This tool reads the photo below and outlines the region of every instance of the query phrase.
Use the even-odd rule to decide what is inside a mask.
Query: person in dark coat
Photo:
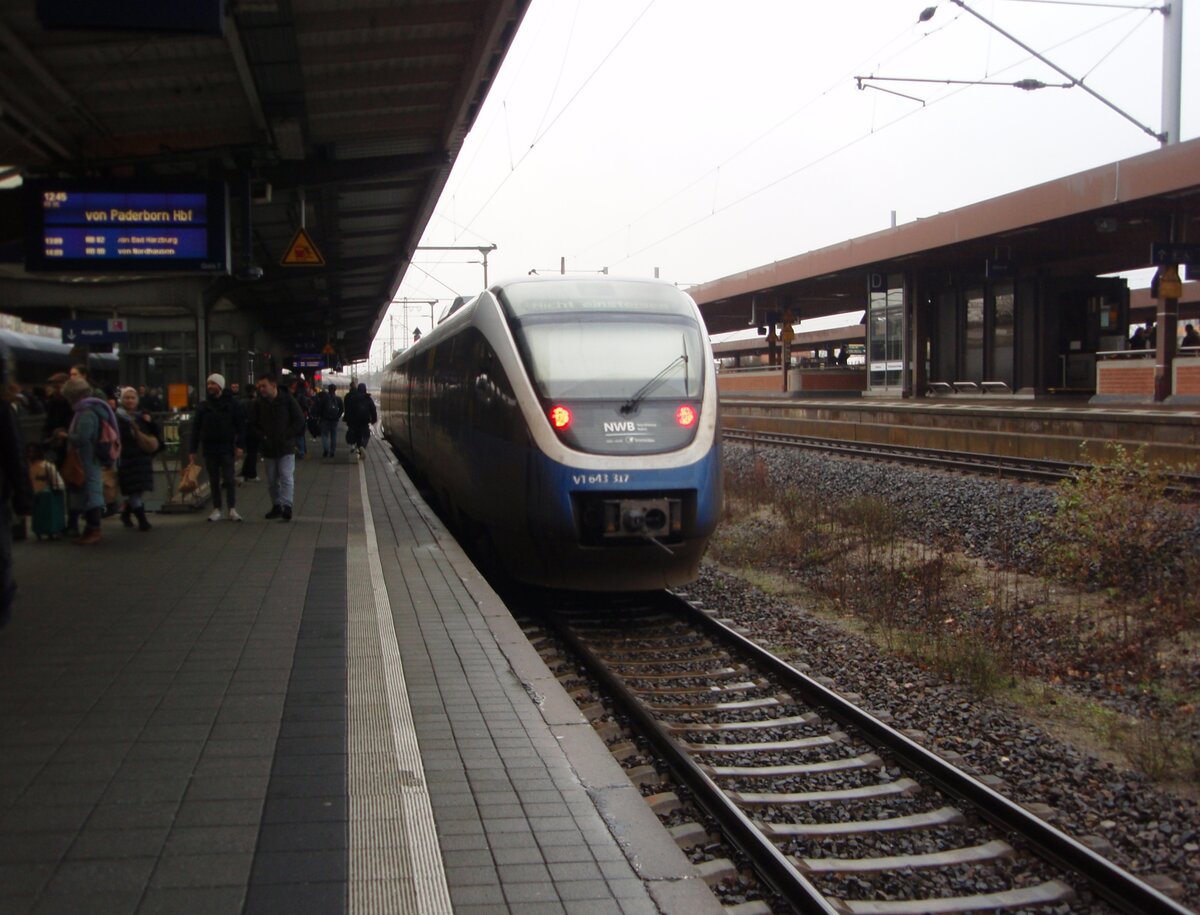
[[[206,385],[207,397],[197,408],[193,421],[189,454],[189,464],[195,463],[197,451],[202,448],[212,493],[214,509],[208,517],[209,522],[222,520],[222,486],[229,505],[229,520],[240,522],[242,518],[236,509],[235,459],[242,456],[245,439],[245,411],[227,390],[224,377],[216,372],[208,377]]]
[[[139,446],[134,427],[155,439],[160,451],[163,445],[163,438],[161,430],[148,411],[139,412],[139,395],[133,387],[126,387],[121,391],[119,405],[116,411],[121,438],[121,457],[118,469],[118,480],[121,493],[127,497],[120,516],[125,527],[130,528],[134,527],[132,518],[136,516],[138,529],[144,532],[150,530],[142,497],[143,493],[153,490],[153,459],[155,452],[147,452]]]
[[[60,468],[65,457],[65,446],[61,445],[62,438],[54,434],[59,430],[66,432],[74,416],[71,406],[61,392],[63,385],[68,379],[67,373],[56,373],[48,378],[45,417],[43,422],[42,437],[42,444],[52,452],[52,457],[56,466]]]
[[[350,435],[351,448],[356,457],[360,457],[370,438],[370,426],[378,421],[377,408],[364,383],[359,383],[353,398],[348,394],[345,400],[346,420]]]
[[[259,397],[253,402],[249,434],[257,439],[266,472],[269,493],[273,508],[264,516],[268,519],[281,518],[285,522],[291,521],[293,515],[296,438],[305,428],[304,415],[295,399],[279,384],[274,373],[264,373],[255,382]]]
[[[0,629],[10,621],[16,588],[13,570],[12,537],[14,517],[31,515],[33,503],[32,486],[20,434],[14,413],[7,403],[0,402],[0,487]],[[8,354],[5,347],[0,346],[0,383],[7,375]]]
[[[342,399],[336,393],[336,384],[330,384],[317,396],[314,407],[320,419],[320,431],[323,449],[323,458],[331,459],[335,457],[337,440],[337,425],[343,414],[344,406]]]

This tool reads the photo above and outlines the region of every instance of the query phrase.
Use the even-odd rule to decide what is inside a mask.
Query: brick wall
[[[1135,363],[1118,361],[1098,362],[1097,367],[1097,395],[1140,395],[1152,398],[1154,394],[1154,363],[1142,360]]]

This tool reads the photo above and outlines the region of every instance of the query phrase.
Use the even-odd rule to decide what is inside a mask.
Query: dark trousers
[[[224,487],[229,508],[234,508],[236,503],[235,457],[233,453],[213,455],[205,454],[205,463],[212,493],[213,507],[217,509],[222,509],[222,487]]]
[[[257,441],[251,441],[252,436],[247,436],[248,441],[245,450],[244,459],[241,470],[241,476],[245,479],[253,479],[257,478],[258,445]]]

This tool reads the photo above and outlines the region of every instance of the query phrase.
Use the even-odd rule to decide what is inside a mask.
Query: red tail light
[[[684,428],[688,428],[692,426],[697,422],[698,414],[696,410],[691,406],[687,404],[683,404],[676,409],[675,418],[678,425]]]
[[[562,431],[568,428],[573,420],[573,416],[571,412],[567,407],[560,405],[555,405],[549,412],[549,418],[552,425],[557,431]]]

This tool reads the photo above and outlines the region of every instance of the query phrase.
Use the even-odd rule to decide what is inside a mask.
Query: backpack
[[[347,410],[347,420],[352,421],[357,425],[362,425],[369,424],[371,417],[371,402],[367,394],[359,394],[351,401],[351,405]]]
[[[342,410],[342,405],[339,397],[333,394],[326,394],[324,403],[322,409],[322,418],[327,420],[336,421],[341,416]]]
[[[96,456],[103,467],[110,468],[117,467],[121,454],[121,436],[111,409],[104,403],[104,410],[93,409],[99,420],[99,433],[96,448]]]

